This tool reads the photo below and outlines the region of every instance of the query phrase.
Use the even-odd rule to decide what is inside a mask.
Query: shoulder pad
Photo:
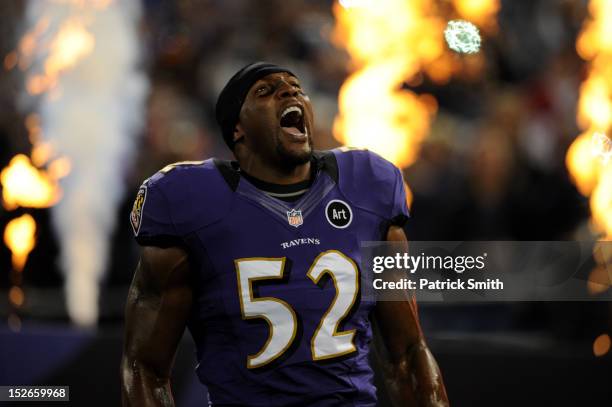
[[[145,181],[145,185],[159,189],[165,198],[174,224],[178,233],[184,235],[216,221],[225,216],[229,211],[233,197],[233,192],[223,178],[221,174],[214,164],[213,159],[203,161],[189,161],[179,162],[168,165]]]
[[[370,150],[341,147],[333,150],[338,164],[339,178],[338,185],[343,194],[356,206],[376,214],[385,219],[391,219],[404,211],[407,217],[407,208],[404,209],[406,202],[403,180],[400,170],[390,162]]]

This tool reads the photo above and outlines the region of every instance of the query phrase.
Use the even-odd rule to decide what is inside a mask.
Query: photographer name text
[[[455,256],[425,255],[424,253],[414,256],[407,253],[398,253],[392,256],[375,256],[372,260],[372,270],[374,274],[380,274],[386,271],[390,271],[394,273],[386,273],[385,277],[392,275],[388,278],[375,278],[372,282],[373,288],[377,290],[434,290],[438,291],[447,290],[503,290],[504,282],[498,278],[483,278],[482,273],[486,268],[487,253],[477,256]],[[480,278],[463,278],[465,272],[478,272]],[[452,278],[446,278],[448,274],[441,277],[433,277],[433,272],[440,273],[452,273]],[[398,278],[397,272],[409,273],[410,278]],[[418,276],[414,273],[428,271],[428,276]]]

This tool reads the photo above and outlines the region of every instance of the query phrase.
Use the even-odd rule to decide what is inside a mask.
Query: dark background
[[[141,29],[146,69],[152,82],[137,160],[126,167],[125,179],[129,191],[117,212],[118,225],[112,236],[112,253],[101,294],[99,327],[86,330],[71,326],[65,309],[62,276],[56,261],[60,247],[51,229],[49,209],[7,211],[0,208],[0,229],[21,213],[32,213],[38,224],[37,243],[23,271],[26,302],[19,312],[21,327],[18,333],[0,324],[0,385],[53,384],[71,386],[72,405],[118,405],[119,396],[119,361],[121,353],[125,297],[139,255],[127,218],[139,183],[169,162],[230,156],[214,123],[213,109],[218,91],[235,70],[251,60],[270,60],[295,68],[314,104],[317,121],[316,147],[322,150],[340,145],[331,132],[339,88],[350,73],[348,55],[328,40],[334,23],[331,1],[311,0],[162,1],[145,0]],[[571,182],[565,164],[565,151],[579,132],[575,118],[579,86],[585,75],[585,62],[576,54],[575,39],[588,12],[586,0],[503,0],[497,17],[499,29],[484,39],[484,68],[478,76],[456,75],[446,84],[437,84],[425,77],[417,84],[404,84],[408,90],[435,95],[440,108],[416,163],[403,171],[414,196],[407,232],[411,240],[594,240],[588,227],[589,205]],[[612,329],[610,303],[593,300],[588,302],[449,305],[423,304],[419,314],[430,345],[441,367],[452,406],[570,405],[612,406],[612,366],[610,353],[596,358],[592,348],[594,339]],[[17,153],[30,151],[27,133],[17,101],[24,83],[17,72],[3,71],[0,77],[0,169]],[[205,389],[197,383],[194,372],[195,360],[192,339],[185,335],[177,356],[173,385],[178,406],[206,405]],[[0,2],[0,56],[12,51],[19,36],[25,1]],[[9,314],[10,254],[6,247],[0,246],[0,314],[5,322]]]

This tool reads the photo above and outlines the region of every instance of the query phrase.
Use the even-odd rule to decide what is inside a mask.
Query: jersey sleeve
[[[169,204],[162,190],[154,183],[152,183],[147,180],[140,187],[136,196],[130,216],[130,222],[137,242],[142,246],[157,246],[161,247],[182,246],[182,239],[177,230],[173,221],[170,209]]]
[[[377,215],[381,218],[384,230],[392,225],[403,226],[410,217],[406,199],[406,190],[401,171],[392,163],[375,153],[368,150],[345,148],[340,148],[333,150],[337,161],[339,174],[339,186],[343,193],[352,201],[354,205]]]
[[[401,172],[398,168],[394,166],[395,177],[393,190],[393,198],[391,208],[389,215],[389,226],[394,225],[403,227],[410,216],[407,201],[406,186]]]

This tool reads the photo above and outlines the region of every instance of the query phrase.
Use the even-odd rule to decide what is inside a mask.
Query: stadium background
[[[74,211],[53,203],[9,204],[6,195],[0,213],[0,231],[15,219],[27,214],[36,221],[35,245],[19,272],[7,244],[0,245],[0,385],[70,385],[72,405],[118,405],[124,299],[139,255],[128,220],[134,196],[141,181],[169,162],[230,156],[214,123],[214,103],[219,90],[235,70],[251,60],[268,60],[295,68],[314,104],[317,128],[314,144],[321,150],[347,144],[377,149],[403,167],[411,193],[412,218],[406,230],[411,240],[592,240],[612,235],[591,216],[597,208],[589,198],[596,185],[593,174],[577,174],[566,153],[578,135],[594,128],[587,113],[578,114],[585,83],[593,74],[594,59],[612,52],[610,44],[598,53],[588,49],[606,41],[589,36],[582,45],[576,46],[587,19],[605,18],[603,25],[612,26],[612,10],[604,16],[605,0],[410,1],[429,21],[414,25],[415,13],[403,17],[396,6],[388,19],[407,18],[405,24],[414,28],[397,53],[415,55],[416,67],[393,78],[398,92],[415,95],[400,114],[417,123],[391,131],[395,138],[387,139],[380,133],[347,139],[352,119],[363,112],[365,107],[347,105],[344,124],[337,120],[339,93],[352,73],[369,64],[376,67],[376,52],[357,54],[341,40],[352,30],[368,27],[362,19],[342,34],[338,26],[356,9],[321,0],[143,1],[140,7],[128,6],[136,45],[127,61],[133,65],[119,80],[133,80],[139,88],[122,99],[119,90],[110,104],[91,102],[96,112],[88,126],[75,125],[83,142],[73,149],[64,139],[50,153],[45,146],[53,135],[48,133],[41,100],[50,95],[58,100],[70,96],[70,71],[89,57],[85,54],[50,73],[65,92],[53,95],[55,84],[35,82],[37,58],[23,59],[37,47],[24,47],[24,38],[36,25],[27,12],[36,0],[0,2],[0,53],[4,64],[0,78],[0,169],[8,167],[15,155],[25,154],[52,186],[63,187],[63,201],[76,191],[71,181],[82,170],[86,175],[76,196],[88,196],[99,205]],[[419,312],[430,345],[442,369],[451,402],[454,406],[505,405],[611,405],[612,361],[610,354],[611,308],[609,302],[589,302],[456,305],[423,305]],[[95,324],[88,313],[79,314],[79,294],[68,307],[61,251],[69,240],[56,224],[78,224],[80,215],[97,219],[106,210],[111,216],[95,237],[108,245],[108,260],[101,260],[99,300],[94,302]],[[122,152],[91,161],[95,168],[116,168],[113,187],[72,156],[85,146],[99,123],[123,119],[117,110],[134,115],[117,135],[131,140]],[[177,406],[203,405],[206,391],[195,381],[192,339],[185,335],[178,353],[173,381]],[[475,56],[457,55],[440,46],[445,21],[461,17],[477,23],[483,36],[483,49]],[[95,14],[125,1],[51,1],[77,15],[90,6]],[[378,91],[358,94],[349,100],[372,99],[385,106]],[[371,37],[380,27],[360,39],[363,46],[384,47]],[[100,56],[96,60],[100,69],[111,69],[117,61]],[[83,93],[77,103],[86,104],[97,97],[94,89]],[[92,31],[95,45],[105,42]],[[104,244],[94,249],[104,258]],[[609,211],[594,216],[609,220]],[[390,22],[387,37],[396,35]],[[120,81],[122,90],[134,84]],[[104,145],[104,134],[94,145]],[[407,3],[387,0],[378,4]]]

